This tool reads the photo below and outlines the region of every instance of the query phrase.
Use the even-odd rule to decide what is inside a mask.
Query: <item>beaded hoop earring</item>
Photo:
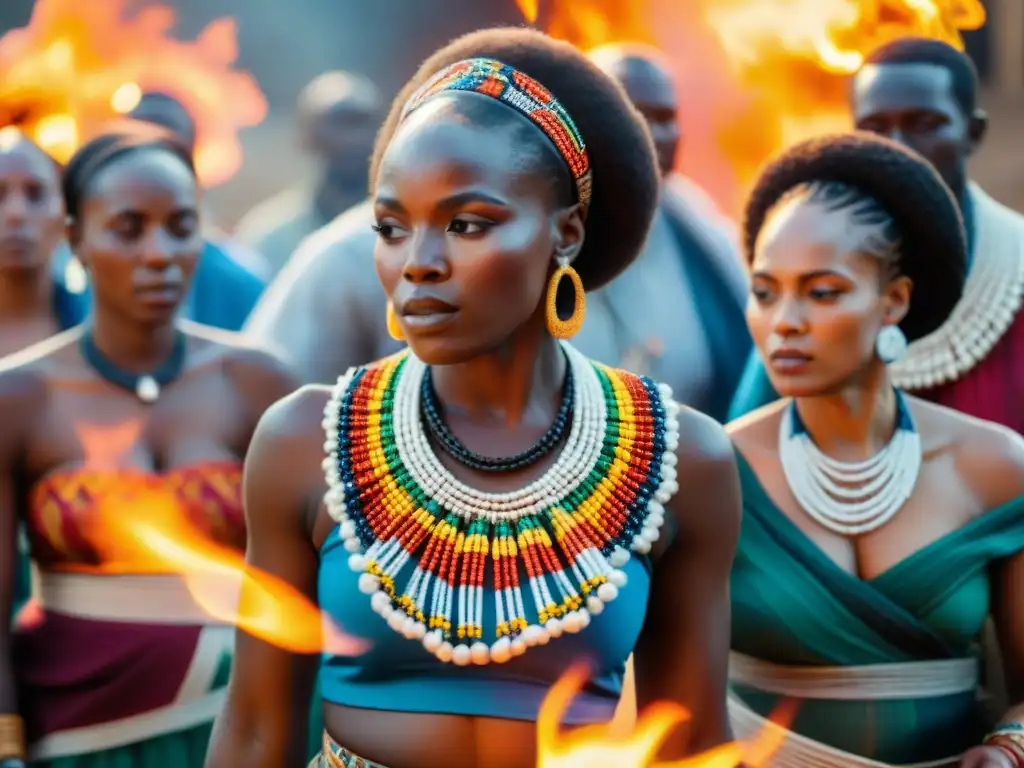
[[[552,275],[548,284],[546,299],[546,323],[548,331],[554,338],[566,340],[576,335],[582,327],[586,313],[586,299],[583,284],[576,270],[566,262],[560,261],[559,266]],[[574,304],[572,313],[568,318],[562,319],[559,315],[557,307],[557,298],[558,290],[561,280],[566,277],[571,280],[574,291]]]
[[[386,318],[388,333],[395,341],[404,341],[404,334],[396,315],[393,303],[389,301],[387,305]]]

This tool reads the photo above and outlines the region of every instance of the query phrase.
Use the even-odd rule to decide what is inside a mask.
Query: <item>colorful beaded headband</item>
[[[456,62],[437,73],[415,92],[403,108],[402,121],[415,109],[437,94],[453,91],[470,91],[489,96],[515,109],[531,119],[553,143],[567,164],[576,185],[579,201],[585,213],[591,198],[592,174],[585,143],[574,122],[560,102],[541,84],[521,71],[495,60],[476,58]]]

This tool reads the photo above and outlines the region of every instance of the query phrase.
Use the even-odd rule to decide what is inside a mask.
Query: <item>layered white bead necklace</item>
[[[440,660],[460,665],[504,662],[565,633],[581,632],[627,584],[624,568],[633,554],[649,553],[665,520],[665,504],[677,491],[678,408],[667,387],[595,365],[569,345],[564,345],[574,388],[574,407],[568,439],[552,466],[537,480],[509,493],[487,493],[461,482],[436,456],[423,422],[420,399],[427,366],[409,353],[385,361],[376,369],[352,370],[339,380],[325,409],[327,502],[362,592],[370,596],[371,607],[397,632],[417,641]],[[490,607],[497,619],[495,629],[483,626]]]
[[[876,530],[893,518],[910,497],[916,484],[922,462],[921,441],[911,414],[902,395],[897,391],[897,425],[892,439],[880,452],[867,460],[856,462],[842,462],[826,456],[814,443],[800,419],[794,401],[789,404],[780,422],[779,445],[780,460],[786,480],[796,500],[809,516],[825,528],[844,536],[856,536]]]

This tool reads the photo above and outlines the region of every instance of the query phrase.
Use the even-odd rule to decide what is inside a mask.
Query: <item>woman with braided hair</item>
[[[295,702],[306,700],[318,662],[326,728],[321,766],[384,765],[393,768],[507,768],[535,766],[535,723],[545,694],[575,661],[589,660],[594,674],[567,714],[568,725],[610,721],[621,693],[625,661],[634,650],[638,704],[667,699],[688,708],[693,717],[663,746],[666,758],[704,750],[727,739],[728,574],[740,522],[736,464],[725,432],[710,419],[673,403],[670,392],[650,380],[594,364],[567,343],[582,321],[585,291],[608,283],[638,255],[658,200],[658,174],[649,135],[621,89],[573,47],[528,29],[480,31],[457,40],[427,60],[399,97],[379,136],[372,164],[377,273],[389,299],[388,326],[410,349],[348,373],[333,387],[308,387],[278,404],[262,420],[248,457],[246,481],[249,563],[283,578],[311,597],[345,631],[369,641],[366,653],[299,660],[254,638],[240,635],[226,710],[217,724],[208,767],[279,768],[301,760]]]
[[[808,141],[788,150],[764,169],[748,202],[744,236],[752,277],[747,323],[781,400],[728,425],[738,456],[745,504],[741,538],[732,577],[733,626],[729,710],[736,735],[754,732],[784,697],[800,702],[790,732],[771,764],[780,768],[887,766],[1024,766],[1024,711],[1008,713],[996,727],[980,715],[976,700],[978,665],[971,650],[989,613],[995,617],[1011,693],[1024,700],[1024,442],[1012,431],[909,396],[894,388],[886,368],[913,342],[942,324],[960,297],[965,277],[966,239],[954,198],[932,167],[916,154],[878,136],[857,133]]]

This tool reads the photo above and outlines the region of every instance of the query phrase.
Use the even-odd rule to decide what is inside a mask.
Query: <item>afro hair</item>
[[[850,187],[877,202],[891,217],[900,235],[901,244],[896,262],[898,271],[912,280],[914,287],[910,310],[899,326],[910,341],[928,335],[944,323],[961,297],[966,276],[967,244],[961,213],[952,193],[935,170],[924,158],[892,141],[868,132],[853,132],[809,140],[790,147],[764,167],[747,202],[743,230],[743,246],[748,263],[752,262],[758,237],[770,212],[787,193],[801,185],[834,182]]]
[[[633,107],[623,90],[575,47],[536,31],[523,28],[493,28],[470,33],[458,38],[428,58],[397,96],[378,135],[370,167],[371,188],[375,183],[381,159],[399,123],[403,107],[415,90],[438,71],[458,61],[474,58],[491,58],[516,68],[544,85],[569,112],[585,142],[593,173],[592,197],[587,213],[585,242],[574,265],[588,291],[604,286],[623,271],[641,252],[657,205],[660,180],[654,150],[644,119]]]

